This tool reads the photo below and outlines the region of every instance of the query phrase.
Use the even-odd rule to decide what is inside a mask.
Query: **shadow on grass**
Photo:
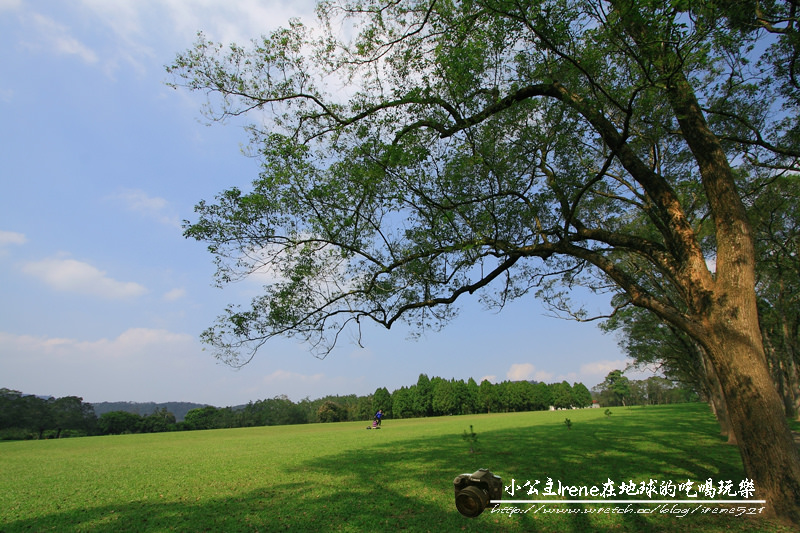
[[[676,419],[665,409],[669,423],[667,427],[653,427],[653,416],[646,412],[629,414],[624,417],[575,421],[570,431],[563,425],[563,418],[554,418],[551,425],[534,424],[502,430],[481,432],[478,420],[474,425],[481,441],[480,453],[468,454],[468,445],[457,434],[419,439],[388,441],[384,445],[358,450],[345,450],[336,455],[308,461],[312,470],[334,478],[347,479],[334,498],[347,501],[346,507],[366,504],[391,527],[416,531],[524,531],[528,532],[595,531],[789,531],[778,525],[739,517],[699,516],[679,518],[670,515],[653,517],[639,512],[655,506],[633,505],[630,513],[603,515],[582,511],[597,509],[595,505],[549,505],[539,512],[510,515],[486,511],[476,519],[463,518],[455,511],[452,481],[456,475],[485,467],[502,476],[505,486],[514,478],[519,485],[538,479],[542,488],[547,478],[575,486],[602,486],[609,478],[617,485],[624,481],[670,480],[677,484],[691,478],[694,482],[732,480],[735,487],[743,477],[738,451],[723,444],[714,421]],[[352,491],[353,487],[366,488],[371,502],[364,502]],[[552,509],[578,509],[578,513],[556,514]],[[516,499],[539,499],[543,496],[517,494]],[[622,495],[619,499],[648,499],[644,496]],[[657,494],[651,499],[668,499]],[[615,504],[607,507],[627,507]]]
[[[505,486],[514,478],[518,484],[539,479],[541,488],[547,477],[565,484],[583,486],[602,485],[609,478],[617,484],[623,481],[674,480],[739,480],[743,477],[737,450],[714,438],[716,427],[702,418],[683,421],[667,415],[669,427],[653,427],[652,415],[634,415],[575,421],[570,431],[555,416],[552,424],[520,425],[509,429],[481,432],[479,417],[474,423],[480,439],[479,453],[471,454],[459,434],[433,435],[422,438],[403,439],[400,424],[393,428],[390,420],[380,432],[366,432],[362,446],[312,458],[299,466],[309,483],[290,483],[265,477],[260,489],[197,502],[190,493],[182,496],[181,502],[135,501],[118,505],[74,510],[0,525],[1,532],[33,531],[86,532],[161,531],[400,531],[584,532],[655,531],[789,531],[774,524],[737,517],[701,515],[679,518],[667,516],[652,517],[636,513],[603,515],[583,513],[594,505],[545,506],[552,511],[510,515],[488,510],[476,519],[463,518],[455,509],[452,480],[456,475],[485,467],[502,476]],[[580,511],[559,515],[551,510],[560,508]],[[520,499],[538,498],[522,493],[514,497]]]

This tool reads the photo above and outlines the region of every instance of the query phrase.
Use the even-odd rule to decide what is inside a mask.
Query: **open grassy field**
[[[502,477],[504,483],[552,479],[570,485],[600,486],[607,481],[684,481],[731,480],[736,487],[744,477],[738,452],[718,437],[718,428],[705,403],[673,406],[616,408],[606,417],[603,409],[483,415],[385,421],[383,429],[366,431],[367,422],[358,422],[0,443],[0,531],[116,532],[133,531],[420,531],[584,532],[594,531],[791,531],[789,527],[746,516],[716,515],[699,511],[684,515],[635,512],[653,509],[656,505],[634,504],[626,514],[612,511],[626,505],[549,505],[513,515],[488,510],[475,519],[463,518],[454,508],[453,481],[454,476],[486,467]],[[478,451],[471,453],[461,434],[472,425],[478,437]],[[517,491],[515,499],[537,498]],[[578,509],[570,515],[551,511]],[[608,507],[608,513],[587,512]],[[563,424],[569,416],[573,429]]]

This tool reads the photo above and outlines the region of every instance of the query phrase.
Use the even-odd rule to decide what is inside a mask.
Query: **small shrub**
[[[471,424],[469,428],[469,434],[465,429],[462,438],[469,443],[469,453],[475,453],[477,446],[476,447],[478,438],[476,433],[473,431],[473,427]]]
[[[564,422],[567,428],[570,429],[571,429],[572,423],[570,419],[568,418],[566,418]]]
[[[611,417],[609,416],[613,413],[609,410],[611,409],[606,408],[608,409],[605,409],[604,413],[606,416],[607,417]]]

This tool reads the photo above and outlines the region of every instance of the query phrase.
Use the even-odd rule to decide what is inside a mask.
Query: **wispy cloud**
[[[25,235],[21,233],[16,232],[6,231],[0,230],[0,247],[8,245],[20,245],[26,243],[27,239]]]
[[[122,66],[141,75],[156,69],[162,73],[165,61],[170,61],[176,52],[192,46],[200,30],[212,40],[225,43],[234,42],[245,44],[285,23],[291,18],[300,18],[310,22],[315,19],[314,9],[316,2],[312,0],[289,2],[281,0],[238,0],[234,2],[221,2],[217,0],[162,0],[158,2],[144,2],[140,0],[81,0],[73,3],[68,16],[42,15],[45,8],[33,2],[25,3],[20,0],[0,0],[0,12],[17,12],[25,33],[21,44],[31,50],[77,57],[87,64],[99,67],[111,78]],[[101,42],[102,46],[91,47],[89,43]],[[7,98],[11,95],[0,93],[0,97]]]
[[[142,353],[155,347],[174,346],[178,345],[195,346],[195,340],[191,335],[171,332],[163,329],[132,328],[111,339],[106,338],[90,341],[71,338],[42,337],[27,335],[17,335],[5,332],[0,332],[0,346],[12,352],[23,354],[39,353],[45,355],[63,356],[72,359],[78,358],[88,362],[97,362],[101,360],[135,358]]]
[[[610,372],[614,370],[625,370],[630,360],[622,359],[616,360],[602,360],[584,364],[580,366],[580,376],[586,376],[597,377],[601,380]]]
[[[305,396],[318,398],[330,394],[336,394],[344,390],[354,391],[363,389],[367,379],[363,376],[333,376],[321,373],[307,374],[284,370],[276,370],[262,378],[258,388],[252,389],[249,393],[254,396],[269,397],[274,396],[276,392],[295,391],[289,396],[296,401]]]
[[[91,295],[109,299],[120,299],[135,298],[147,292],[146,288],[138,283],[118,281],[110,277],[104,272],[87,263],[73,259],[56,257],[27,263],[22,268],[23,272],[41,280],[56,290]]]
[[[517,364],[512,364],[507,373],[507,378],[512,381],[530,380],[545,381],[552,379],[554,373],[541,370],[537,370],[533,364],[529,363],[515,363]]]
[[[182,288],[176,288],[171,290],[164,294],[163,299],[166,301],[175,301],[180,299],[186,296],[186,290]]]
[[[163,224],[177,228],[180,228],[180,222],[178,216],[171,211],[169,203],[165,198],[149,196],[146,192],[136,189],[123,189],[109,198],[119,202],[129,211],[134,212]]]
[[[216,0],[166,0],[163,4],[168,18],[182,34],[192,35],[201,30],[212,39],[224,42],[236,42],[243,45],[251,39],[269,31],[293,17],[311,21],[315,18],[314,7],[317,2],[309,1],[286,2],[282,0],[239,0],[235,2],[220,2]],[[101,0],[90,0],[98,4]]]
[[[221,2],[217,0],[163,0],[154,4],[137,0],[81,0],[82,8],[103,28],[113,36],[113,46],[105,52],[113,69],[121,62],[126,62],[141,72],[154,66],[152,61],[163,47],[177,51],[191,45],[199,31],[203,31],[210,39],[224,43],[233,42],[244,44],[283,23],[292,17],[314,19],[314,1],[287,2],[280,0],[238,0],[234,2]],[[159,58],[158,69],[162,66],[163,58]]]
[[[263,380],[265,384],[273,384],[287,381],[307,383],[319,383],[325,380],[325,374],[320,373],[309,375],[281,370],[277,370],[272,373],[264,377]]]
[[[0,331],[0,373],[14,389],[33,394],[48,394],[56,396],[73,395],[84,397],[87,401],[120,400],[149,401],[165,401],[177,399],[196,399],[196,391],[190,390],[192,380],[175,378],[192,370],[204,361],[196,340],[192,335],[160,329],[131,328],[117,336],[90,340],[66,337],[23,335]]]
[[[59,55],[75,55],[88,64],[98,63],[98,56],[94,51],[72,35],[68,27],[52,19],[37,13],[31,13],[27,17],[34,31],[29,36],[35,40],[24,43],[29,47],[37,49],[43,48]]]
[[[22,5],[22,0],[0,0],[0,12],[5,11],[10,11],[19,9]]]
[[[655,375],[660,375],[661,372],[657,366],[650,365],[640,368],[628,368],[633,361],[627,357],[622,359],[608,360],[601,360],[581,365],[577,372],[558,377],[572,381],[580,381],[588,386],[592,383],[601,383],[610,372],[616,370],[622,370],[627,378],[634,380],[643,380]]]

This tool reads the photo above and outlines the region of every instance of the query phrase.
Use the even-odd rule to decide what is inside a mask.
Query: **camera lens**
[[[490,501],[487,493],[476,486],[470,485],[459,492],[456,497],[456,506],[458,511],[463,515],[470,518],[479,516]]]

